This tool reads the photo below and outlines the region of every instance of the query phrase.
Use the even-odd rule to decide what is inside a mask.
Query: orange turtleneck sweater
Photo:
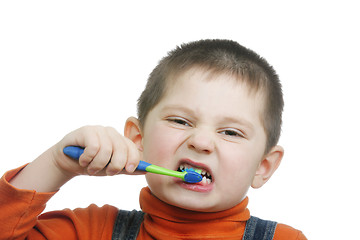
[[[182,209],[165,203],[153,196],[148,188],[144,188],[140,194],[140,204],[141,208],[146,214],[144,219],[144,223],[141,228],[139,234],[140,239],[146,239],[147,235],[149,235],[154,239],[169,239],[166,237],[171,236],[171,239],[219,239],[219,236],[224,239],[238,239],[242,236],[245,229],[246,221],[250,218],[250,214],[247,208],[248,198],[244,200],[238,205],[225,211],[211,213],[197,212]]]
[[[34,191],[17,189],[7,182],[22,169],[19,168],[8,172],[1,178],[0,185],[0,233],[0,239],[51,239],[73,239],[100,240],[111,239],[114,224],[118,212],[117,208],[107,205],[100,207],[92,205],[86,208],[81,208],[73,210],[67,209],[60,211],[55,211],[39,215],[44,210],[46,202],[56,193],[38,193]],[[250,214],[247,208],[248,198],[242,201],[239,205],[224,211],[212,213],[204,213],[185,210],[167,204],[153,196],[148,188],[143,188],[140,194],[140,206],[146,214],[137,239],[241,239],[245,228],[246,222],[249,218]],[[305,240],[305,236],[299,231],[283,224],[278,224],[274,236],[275,240],[292,239]]]

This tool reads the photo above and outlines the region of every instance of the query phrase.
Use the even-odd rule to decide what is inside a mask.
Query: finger
[[[113,175],[117,174],[122,171],[125,165],[127,160],[128,152],[127,146],[123,139],[118,139],[114,144],[113,148],[113,152],[110,163],[109,164],[106,168],[106,174],[109,175]]]
[[[137,166],[138,166],[140,159],[140,152],[134,142],[127,138],[124,138],[125,141],[128,147],[128,153],[127,160],[125,168],[127,172],[132,173],[135,171]]]
[[[92,161],[98,152],[100,148],[100,143],[97,132],[97,126],[84,126],[72,132],[68,135],[67,134],[67,138],[71,139],[69,143],[66,144],[69,145],[80,146],[85,147],[84,152],[79,158],[79,165],[82,167],[87,167]]]
[[[113,151],[112,158],[109,164],[106,169],[106,174],[109,175],[113,175],[117,174],[121,171],[122,171],[126,163],[128,154],[128,147],[125,141],[124,142],[124,137],[120,134],[113,128],[111,127],[107,127],[106,129],[108,133],[108,135],[111,139],[113,144]]]
[[[100,147],[97,153],[94,157],[89,165],[88,164],[87,170],[90,175],[93,175],[105,168],[109,163],[110,162],[113,151],[113,145],[110,138],[107,135],[102,132],[101,131],[98,135],[99,140],[100,144]]]
[[[84,153],[80,156],[79,161],[79,165],[82,167],[87,167],[93,160],[98,153],[101,147],[99,140],[97,137],[92,137],[91,140],[87,141],[89,143],[85,143],[86,148],[85,146]]]

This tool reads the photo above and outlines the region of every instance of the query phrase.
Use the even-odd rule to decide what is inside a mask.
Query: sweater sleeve
[[[283,224],[277,224],[273,240],[307,240],[307,239],[304,234],[300,231],[293,228],[287,225]]]
[[[23,167],[9,171],[0,179],[0,240],[5,239],[85,239],[111,239],[114,223],[118,212],[117,208],[107,205],[99,207],[93,204],[86,208],[72,210],[68,209],[60,211],[54,211],[40,215],[45,208],[47,201],[56,193],[41,193],[29,190],[18,189],[11,185],[9,182]]]

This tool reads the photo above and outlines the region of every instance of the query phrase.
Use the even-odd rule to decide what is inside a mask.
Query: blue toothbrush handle
[[[137,170],[155,173],[170,176],[176,177],[180,178],[186,182],[191,183],[197,183],[201,181],[202,181],[202,176],[198,173],[194,171],[179,172],[160,167],[143,161],[140,161],[138,167],[135,169]],[[83,148],[75,146],[68,146],[63,149],[64,154],[72,158],[77,159],[83,154],[84,150]]]
[[[83,153],[84,151],[84,149],[80,147],[74,146],[68,146],[63,149],[64,154],[74,159],[78,160]]]
[[[65,154],[70,157],[78,160],[83,153],[84,151],[84,149],[80,147],[74,146],[68,146],[63,149],[64,154]],[[135,170],[146,171],[146,167],[150,166],[151,164],[148,163],[143,161],[140,161],[138,166]]]

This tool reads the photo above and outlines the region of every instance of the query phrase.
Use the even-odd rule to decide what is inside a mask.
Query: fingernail
[[[129,172],[134,172],[135,170],[135,165],[134,164],[130,164],[126,166],[126,171]]]

